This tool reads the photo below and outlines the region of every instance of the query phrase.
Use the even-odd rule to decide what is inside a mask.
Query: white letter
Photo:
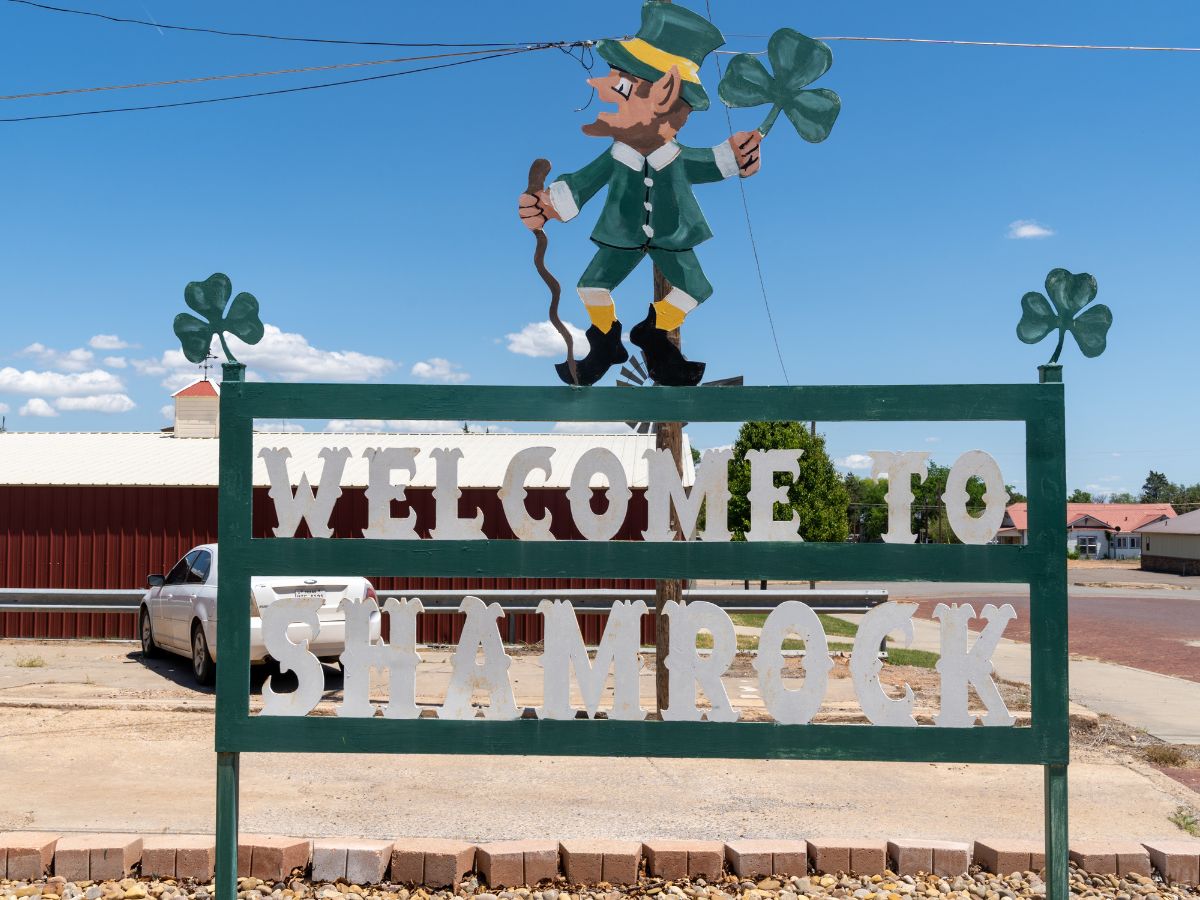
[[[263,607],[261,614],[263,639],[267,653],[277,661],[281,672],[294,671],[297,678],[297,687],[293,692],[277,693],[268,682],[262,687],[263,705],[260,715],[275,716],[303,716],[310,712],[321,699],[324,687],[324,672],[319,659],[308,651],[309,642],[319,634],[320,626],[317,610],[322,601],[318,598],[304,598],[286,597]],[[288,634],[289,625],[308,625],[309,637],[293,643]]]
[[[378,605],[374,599],[355,600],[348,597],[342,600],[341,607],[345,615],[345,648],[340,658],[344,672],[343,702],[336,707],[338,717],[374,717],[376,708],[369,700],[370,676],[372,669],[386,669],[389,677],[389,702],[384,709],[385,719],[414,719],[421,715],[415,700],[415,672],[420,659],[415,649],[416,615],[424,609],[420,600],[389,598],[384,605],[389,618],[390,642],[371,644],[371,619],[378,616]]]
[[[616,455],[606,448],[596,447],[585,452],[576,463],[567,495],[575,525],[587,540],[608,541],[617,533],[625,518],[631,493],[628,487],[624,469]],[[606,490],[607,508],[604,513],[597,515],[591,509],[592,491],[590,485],[594,475],[603,475],[608,485]]]
[[[466,621],[452,660],[452,674],[440,718],[451,719],[472,719],[476,715],[471,702],[474,691],[485,691],[489,697],[489,706],[483,710],[487,719],[514,719],[518,717],[512,686],[508,675],[511,659],[505,652],[495,621],[505,614],[498,603],[487,605],[477,597],[465,596],[459,608],[466,613]],[[483,655],[482,665],[477,664],[476,657],[481,650]]]
[[[731,705],[720,677],[729,667],[736,653],[736,636],[732,621],[721,608],[705,600],[682,604],[669,600],[665,605],[665,613],[669,620],[670,651],[663,663],[667,668],[671,708],[660,710],[664,721],[701,721],[701,712],[696,705],[697,696],[696,689],[701,688],[713,707],[707,712],[707,721],[734,722],[740,717]],[[701,656],[696,647],[696,637],[701,629],[707,629],[713,636],[713,650],[706,656]]]
[[[833,667],[824,630],[817,614],[808,606],[798,601],[785,601],[777,606],[765,620],[760,637],[758,654],[752,663],[759,674],[760,691],[768,711],[780,724],[807,724],[820,708],[827,688],[829,670]],[[804,685],[794,691],[785,687],[782,679],[785,663],[782,647],[789,634],[796,634],[805,643],[804,668]]]
[[[789,521],[775,521],[775,503],[788,503],[789,486],[775,486],[775,473],[788,473],[795,479],[799,474],[799,459],[805,451],[798,449],[776,449],[772,450],[749,450],[745,455],[751,466],[751,486],[747,497],[750,505],[750,529],[745,532],[745,540],[750,541],[803,541],[798,532],[799,512],[794,509]]]
[[[649,449],[643,454],[648,464],[648,487],[646,494],[648,509],[648,528],[642,533],[645,541],[667,542],[674,540],[675,533],[670,526],[670,508],[674,506],[685,539],[695,531],[702,503],[706,506],[706,523],[701,536],[704,541],[729,541],[728,518],[728,463],[732,456],[732,450],[706,450],[696,471],[695,482],[689,493],[684,487],[670,451],[663,449]]]
[[[886,498],[888,509],[888,529],[882,536],[886,543],[914,543],[918,536],[911,531],[912,520],[911,509],[914,498],[912,487],[912,476],[917,476],[920,484],[924,482],[928,473],[928,452],[913,452],[868,451],[873,461],[871,478],[878,478],[882,475],[887,474],[888,487]]]
[[[968,684],[974,687],[987,712],[983,718],[984,726],[1011,726],[1016,722],[1006,707],[992,677],[993,671],[992,657],[1007,623],[1017,617],[1013,605],[1007,604],[999,608],[991,604],[985,606],[981,615],[988,623],[968,653],[966,648],[968,637],[968,622],[977,616],[970,604],[947,605],[939,602],[932,615],[941,621],[941,657],[936,667],[941,677],[940,712],[934,717],[935,725],[946,727],[970,727],[975,725],[976,717],[968,712]]]
[[[914,695],[910,686],[904,684],[904,697],[896,699],[890,698],[880,685],[879,676],[882,666],[878,653],[883,639],[894,630],[900,629],[905,635],[904,647],[910,645],[914,635],[911,618],[917,608],[917,604],[904,604],[888,602],[871,610],[863,616],[855,640],[850,663],[850,668],[857,696],[864,713],[872,724],[895,726],[915,726],[916,722],[911,713],[914,705]]]
[[[954,463],[948,476],[946,490],[942,497],[946,505],[949,522],[954,533],[964,544],[986,544],[993,538],[1001,526],[1009,496],[1006,490],[1001,472],[995,460],[983,450],[973,450],[965,453]],[[984,482],[986,490],[983,496],[986,510],[977,518],[972,516],[966,508],[969,497],[966,486],[970,477],[978,477]]]
[[[315,497],[306,473],[302,475],[293,496],[287,461],[292,456],[288,448],[263,448],[257,455],[264,460],[271,486],[268,493],[273,502],[279,525],[274,529],[275,537],[294,537],[302,519],[306,521],[313,538],[329,538],[333,533],[328,524],[335,502],[341,494],[340,484],[345,465],[352,452],[347,448],[323,448],[318,454],[324,461],[318,491]]]
[[[548,481],[552,473],[551,459],[555,452],[553,448],[543,446],[526,448],[515,455],[510,462],[505,475],[503,484],[498,492],[506,518],[517,539],[535,541],[555,541],[551,531],[551,514],[548,509],[541,518],[536,519],[529,515],[525,505],[526,492],[525,483],[531,471],[540,469]]]
[[[618,601],[613,605],[593,662],[589,659],[571,602],[542,600],[537,607],[545,622],[544,651],[540,661],[544,671],[544,705],[538,712],[540,719],[575,719],[575,710],[570,703],[570,671],[573,666],[586,712],[595,719],[609,670],[613,670],[614,680],[613,708],[608,714],[608,719],[640,721],[647,715],[640,705],[639,690],[639,674],[642,669],[642,660],[638,652],[640,647],[640,621],[648,609],[644,601]]]
[[[463,450],[456,448],[436,448],[429,453],[436,461],[436,486],[434,491],[435,507],[435,525],[431,532],[431,538],[439,540],[479,540],[485,538],[482,527],[484,513],[480,510],[473,519],[460,519],[458,513],[458,501],[461,496],[461,491],[458,486],[458,461],[463,458]]]
[[[364,532],[364,538],[414,540],[418,538],[415,528],[417,514],[411,510],[405,515],[394,518],[391,513],[392,501],[406,501],[406,485],[393,485],[391,481],[391,471],[398,469],[406,470],[410,480],[415,477],[417,448],[367,448],[362,455],[369,460],[368,486],[365,492],[368,503],[368,524]]]

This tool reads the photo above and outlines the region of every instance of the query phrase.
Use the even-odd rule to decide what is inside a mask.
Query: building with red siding
[[[217,539],[218,434],[217,429],[218,387],[202,380],[176,393],[175,427],[157,433],[0,433],[0,589],[30,591],[129,591],[143,588],[148,574],[165,572],[191,547]],[[434,463],[428,452],[438,447],[459,448],[460,516],[483,513],[483,530],[489,539],[513,539],[498,494],[509,459],[522,449],[539,445],[555,449],[551,477],[535,472],[528,481],[526,507],[535,518],[549,512],[556,539],[579,539],[566,494],[574,464],[588,450],[602,446],[617,455],[633,494],[617,540],[637,540],[646,525],[646,451],[656,446],[653,434],[395,433],[259,432],[255,436],[253,526],[255,537],[269,537],[277,525],[265,465],[256,455],[263,447],[288,447],[290,479],[295,487],[303,476],[314,486],[320,482],[322,447],[345,447],[351,450],[330,524],[337,538],[361,538],[366,522],[367,448],[418,447],[416,476],[408,481],[407,505],[417,516],[417,532],[425,538],[433,522]],[[406,578],[392,573],[354,573],[368,575],[380,590],[543,588],[652,588],[652,582],[626,579],[522,579],[503,576],[477,579]],[[425,640],[435,633],[450,639],[457,616],[429,614]],[[600,481],[593,483],[593,508],[602,512],[605,503]],[[0,637],[32,628],[0,620]],[[62,623],[42,623],[33,629],[47,635],[64,629]],[[685,452],[684,484],[694,478],[689,452]]]

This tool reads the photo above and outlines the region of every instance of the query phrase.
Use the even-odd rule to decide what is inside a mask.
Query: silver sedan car
[[[218,545],[206,543],[191,550],[165,575],[149,575],[140,610],[139,623],[143,654],[152,657],[163,651],[191,657],[194,677],[201,686],[213,684],[215,672],[217,625]],[[250,663],[265,663],[267,654],[262,635],[261,609],[286,596],[321,601],[318,613],[320,628],[315,641],[305,623],[289,626],[288,637],[295,642],[310,639],[309,651],[324,661],[336,661],[345,648],[345,620],[340,604],[344,597],[354,599],[375,598],[375,590],[367,579],[360,577],[252,577],[248,609],[250,620]],[[371,641],[377,641],[380,633],[380,614],[374,611],[371,622]]]

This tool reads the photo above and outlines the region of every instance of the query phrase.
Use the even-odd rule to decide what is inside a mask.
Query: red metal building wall
[[[217,540],[217,488],[198,487],[0,486],[0,588],[126,590],[142,589],[148,574],[165,572],[193,546]],[[0,637],[136,637],[136,622],[131,614],[20,613],[0,615]],[[367,575],[380,590],[583,588],[653,588],[653,581],[637,579],[532,579],[500,576],[474,579]],[[558,539],[579,539],[564,490],[531,490],[525,504],[531,515],[553,514],[552,531]],[[480,508],[484,513],[484,532],[491,539],[513,539],[495,490],[464,489],[459,514],[467,517]],[[331,523],[337,538],[360,538],[367,519],[367,502],[362,488],[346,488],[335,506]],[[455,614],[423,615],[418,639],[425,642],[457,641],[462,617]],[[636,489],[617,540],[637,540],[647,524],[644,492]],[[265,487],[254,490],[253,529],[256,537],[268,537],[277,522]],[[417,513],[417,532],[427,538],[434,511],[432,490],[410,489],[409,506]],[[518,640],[536,642],[542,638],[540,615],[516,615],[515,629]],[[605,616],[580,617],[587,641],[598,640]],[[597,491],[592,508],[603,511],[602,494]],[[653,635],[653,624],[647,621],[648,635]]]

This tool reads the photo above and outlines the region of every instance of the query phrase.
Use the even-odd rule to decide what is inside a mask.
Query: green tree
[[[1154,503],[1171,502],[1174,487],[1163,473],[1151,470],[1144,483],[1141,494],[1141,503]]]
[[[848,522],[851,535],[857,536],[857,540],[863,543],[881,541],[883,533],[887,530],[887,514],[886,501],[887,483],[886,479],[860,478],[849,472],[844,480],[849,499]]]
[[[1006,491],[1009,495],[1009,504],[1029,502],[1027,496],[1018,490],[1014,485],[1006,484],[1005,487]]]
[[[826,450],[824,436],[811,434],[800,422],[746,422],[740,429],[730,467],[730,528],[736,539],[743,540],[750,523],[750,511],[747,496],[750,485],[750,466],[745,454],[750,450],[792,449],[805,451],[799,460],[799,476],[789,485],[788,503],[775,505],[775,519],[787,519],[794,511],[799,513],[799,532],[806,541],[833,542],[845,541],[848,536],[848,495],[846,486],[835,470]],[[783,486],[793,480],[786,474],[776,474],[776,486]]]
[[[1131,493],[1126,491],[1111,495],[1108,502],[1116,504],[1132,504],[1138,502],[1138,498]]]
[[[1077,488],[1067,497],[1067,502],[1072,503],[1091,503],[1095,502],[1091,493],[1081,489]]]

